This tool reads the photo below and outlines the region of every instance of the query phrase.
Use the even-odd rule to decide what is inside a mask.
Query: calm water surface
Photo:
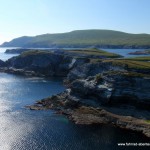
[[[129,132],[107,126],[90,126],[76,125],[63,116],[54,114],[53,111],[34,111],[28,110],[23,107],[26,105],[33,104],[37,100],[60,92],[65,89],[62,83],[62,79],[56,78],[52,78],[48,80],[41,78],[27,78],[10,74],[0,73],[0,150],[112,150],[118,148],[117,145],[118,142],[144,142],[149,141],[142,136],[131,132]]]

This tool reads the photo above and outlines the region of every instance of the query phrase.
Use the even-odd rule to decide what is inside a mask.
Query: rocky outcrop
[[[0,60],[0,67],[5,67],[6,65],[4,61]]]
[[[37,110],[54,109],[59,113],[67,115],[69,119],[73,121],[77,124],[109,124],[125,129],[136,131],[142,133],[148,137],[150,137],[150,122],[149,124],[150,116],[150,95],[149,91],[150,87],[150,76],[148,75],[146,76],[142,74],[130,72],[124,70],[120,71],[112,71],[101,70],[101,73],[97,74],[94,76],[90,76],[83,78],[79,78],[73,81],[69,80],[68,88],[66,91],[48,98],[38,101],[35,105],[26,107],[32,110]]]
[[[8,49],[4,52],[7,54],[21,54],[23,52],[30,50],[30,49],[17,48],[15,49]]]
[[[96,107],[91,107],[91,104],[86,104],[80,100],[83,99],[71,94],[69,90],[66,90],[66,91],[57,95],[37,101],[38,102],[34,105],[30,106],[25,106],[28,108],[32,110],[40,110],[53,109],[57,111],[57,113],[67,115],[69,119],[73,121],[77,124],[84,124],[88,125],[93,124],[107,124],[119,127],[125,129],[141,132],[142,133],[148,137],[150,137],[150,126],[148,118],[149,120],[150,113],[148,112],[146,117],[146,112],[139,111],[135,109],[127,108],[129,109],[123,108],[115,108],[115,112],[117,109],[117,113],[114,113],[112,109],[108,107],[107,108],[102,106]],[[127,115],[132,113],[136,115],[133,117]]]
[[[133,55],[150,55],[150,50],[142,50],[144,51],[139,51],[131,52],[128,54]]]
[[[150,77],[143,77],[133,76],[132,73],[126,72],[110,72],[110,71],[105,73],[99,74],[92,78],[92,77],[85,79],[78,79],[74,81],[70,84],[70,86],[72,93],[79,95],[83,98],[87,98],[96,99],[100,106],[102,104],[113,105],[120,105],[125,104],[132,105],[135,107],[149,110],[150,106],[150,95],[149,91],[150,87]]]
[[[24,52],[30,51],[34,51],[36,49],[31,48],[33,49],[29,48],[16,48],[12,49],[6,49],[5,53],[8,54],[20,54]],[[52,48],[47,49],[49,48],[39,48],[39,50],[45,50],[43,51],[47,50],[45,51],[55,52],[53,51],[58,51],[61,49],[56,48],[50,49]]]
[[[31,106],[27,106],[28,109],[36,110],[55,109],[59,113],[65,114],[73,121],[78,124],[111,124],[123,128],[137,131],[142,133],[149,137],[150,137],[150,126],[149,122],[150,118],[150,95],[149,91],[150,87],[150,82],[149,69],[147,66],[145,74],[142,74],[144,69],[141,68],[142,72],[137,70],[137,64],[135,69],[133,68],[129,68],[126,64],[121,65],[115,64],[107,59],[107,61],[102,60],[94,61],[92,63],[93,58],[85,57],[79,57],[78,55],[68,54],[63,51],[48,52],[50,51],[29,51],[25,52],[18,56],[10,59],[5,63],[0,61],[0,64],[5,64],[6,66],[0,68],[0,72],[1,71],[23,75],[32,76],[42,76],[46,77],[53,76],[68,76],[64,82],[68,88],[67,90],[59,94],[40,100],[36,104]],[[133,65],[133,62],[130,63]],[[148,113],[144,112],[147,111]]]
[[[99,73],[105,72],[111,70],[118,71],[125,70],[124,68],[116,65],[117,66],[113,66],[112,63],[108,62],[98,62],[96,63],[88,63],[81,65],[83,66],[78,66],[69,72],[68,77],[67,75],[67,80],[72,81],[76,79],[84,79],[90,76],[94,76]]]
[[[129,69],[125,66],[113,65],[110,61],[90,62],[91,60],[88,58],[77,57],[70,55],[66,55],[66,52],[62,51],[51,52],[47,51],[41,51],[35,50],[33,51],[25,52],[18,56],[10,59],[6,62],[7,66],[1,70],[1,71],[23,75],[32,76],[46,76],[44,77],[56,76],[67,77],[64,83],[65,83],[74,95],[78,95],[80,98],[87,99],[91,99],[88,103],[94,102],[96,106],[103,105],[111,105],[126,104],[133,105],[137,107],[145,109],[149,109],[150,105],[150,94],[148,90],[150,87],[150,79],[149,74],[145,75],[127,70]],[[146,70],[149,71],[149,69]]]
[[[37,75],[50,76],[67,76],[67,75],[71,69],[75,67],[84,63],[88,62],[88,59],[76,58],[59,54],[56,54],[52,52],[44,51],[31,51],[21,54],[20,56],[14,57],[10,59],[6,62],[8,67],[7,71],[8,70],[10,69],[12,71],[18,69],[22,69],[24,72],[31,71],[35,72]]]

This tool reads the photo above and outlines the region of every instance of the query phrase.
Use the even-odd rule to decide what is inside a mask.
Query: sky
[[[150,34],[150,0],[0,0],[0,44],[6,41],[9,41],[15,38],[26,35],[27,36],[33,36],[48,33],[58,33],[69,32],[74,30],[93,29],[106,29],[113,30],[122,31],[130,33],[146,33]]]

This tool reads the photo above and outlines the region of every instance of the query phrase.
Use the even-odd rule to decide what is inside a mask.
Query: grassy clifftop
[[[84,49],[80,50],[67,50],[68,53],[73,53],[81,55],[85,55],[98,56],[106,58],[118,58],[123,57],[119,55],[114,53],[107,52],[103,50],[99,50],[99,49],[94,48],[92,49],[86,49],[82,50]]]

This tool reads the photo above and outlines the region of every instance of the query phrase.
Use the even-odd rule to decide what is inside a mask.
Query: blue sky
[[[0,44],[5,41],[8,41],[14,38],[19,37],[25,35],[32,36],[40,34],[51,33],[55,33],[68,32],[73,30],[88,29],[106,29],[115,30],[133,33],[150,33],[150,0],[0,0]]]

